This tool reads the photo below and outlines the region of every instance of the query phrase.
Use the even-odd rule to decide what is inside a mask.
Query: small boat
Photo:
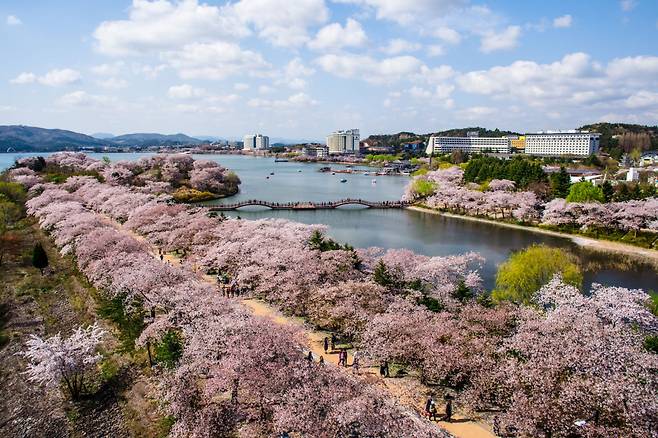
[[[290,160],[286,159],[278,159],[278,158],[274,160],[275,163],[282,162],[287,162]]]
[[[377,180],[376,179],[372,179],[371,183],[374,184],[378,183],[377,182]]]
[[[266,179],[269,179],[271,177],[267,176],[266,175]]]
[[[335,172],[332,172],[332,175],[335,175]]]
[[[340,182],[342,183],[346,183],[347,181],[347,179],[341,179]]]
[[[274,175],[274,172],[271,172],[270,175]]]
[[[365,176],[369,176],[370,175],[369,172],[365,172],[364,175]]]
[[[300,173],[303,171],[300,169],[297,171]]]

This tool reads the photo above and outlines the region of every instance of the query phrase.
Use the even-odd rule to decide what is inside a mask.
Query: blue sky
[[[231,2],[191,0],[100,0],[90,1],[6,0],[0,3],[0,52],[4,61],[0,76],[0,124],[23,124],[93,133],[161,132],[236,137],[256,131],[278,137],[320,139],[334,129],[360,128],[363,135],[407,131],[425,133],[448,128],[477,125],[512,130],[571,129],[597,120],[658,124],[658,2],[652,0],[489,1],[463,0],[235,0]]]

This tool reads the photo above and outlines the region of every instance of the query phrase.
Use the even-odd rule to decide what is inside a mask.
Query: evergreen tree
[[[571,184],[570,181],[570,177],[565,168],[561,165],[560,171],[551,175],[551,187],[552,193],[555,198],[566,198],[569,194]]]
[[[385,263],[381,259],[377,264],[374,271],[373,276],[373,280],[377,283],[384,287],[388,287],[392,286],[394,282],[393,277],[389,271],[389,270]]]
[[[48,257],[45,251],[40,243],[37,243],[33,249],[32,260],[32,265],[40,270],[43,275],[43,271],[49,264]]]
[[[602,189],[604,196],[605,202],[607,203],[612,201],[614,193],[614,189],[611,183],[607,180],[602,184]]]

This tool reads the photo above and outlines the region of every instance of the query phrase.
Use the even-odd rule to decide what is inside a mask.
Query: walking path
[[[521,225],[481,218],[444,212],[425,207],[411,206],[406,208],[415,211],[476,222],[479,222],[541,234],[568,239],[572,241],[579,246],[605,252],[615,252],[630,255],[652,263],[658,267],[658,251],[652,249],[644,248],[619,242],[597,239],[545,229],[537,227]]]
[[[306,335],[307,341],[306,347],[311,351],[316,362],[323,356],[326,364],[330,366],[338,366],[338,349],[324,353],[324,337],[331,337],[331,332],[310,329],[303,318],[287,316],[283,314],[276,308],[261,300],[249,298],[242,298],[241,303],[251,310],[254,315],[268,318],[277,324],[294,326],[298,328]],[[428,391],[426,387],[422,386],[415,376],[388,378],[380,378],[378,365],[364,364],[360,367],[359,376],[366,382],[384,387],[388,393],[402,404],[422,415]],[[451,422],[440,421],[436,423],[440,428],[459,438],[496,438],[490,426],[482,422],[474,421],[455,413]],[[154,258],[159,258],[158,249],[142,236],[130,230],[122,229],[138,240],[143,242],[149,247]],[[173,265],[181,265],[181,259],[173,253],[163,253],[163,259]],[[350,366],[341,368],[347,372],[355,372],[351,366],[355,362],[351,349],[347,349],[348,358],[347,362]],[[198,274],[203,280],[213,285],[217,284],[215,277],[205,274]],[[437,400],[439,404],[439,410],[442,414],[441,401]]]

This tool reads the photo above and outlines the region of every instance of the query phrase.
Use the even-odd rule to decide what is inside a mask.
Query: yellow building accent
[[[519,136],[518,139],[510,139],[510,142],[513,149],[520,150],[524,150],[525,148],[526,141],[525,136]]]

